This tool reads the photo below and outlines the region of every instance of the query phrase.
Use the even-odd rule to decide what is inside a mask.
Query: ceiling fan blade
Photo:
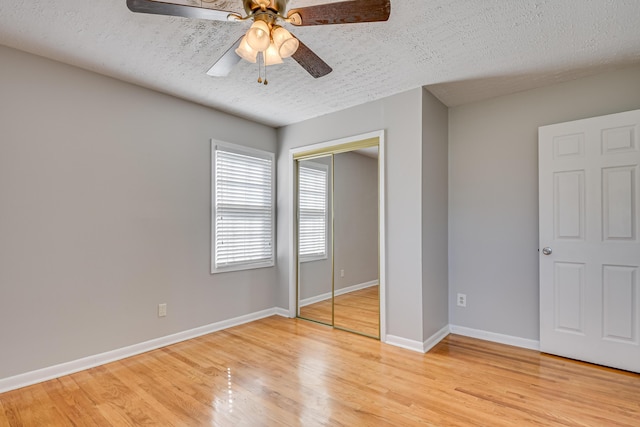
[[[290,10],[287,16],[293,25],[301,26],[358,23],[384,21],[389,19],[391,7],[390,0],[352,0],[294,9]]]
[[[132,12],[173,16],[221,21],[227,21],[230,15],[237,16],[235,13],[219,10],[170,3],[166,3],[149,0],[127,0],[127,6]]]
[[[299,43],[299,46],[297,50],[291,57],[296,61],[311,75],[315,78],[322,77],[332,72],[332,68],[319,57],[314,52],[298,39]]]
[[[207,72],[206,74],[210,76],[221,77],[227,76],[231,71],[236,64],[240,61],[241,57],[237,55],[235,51],[239,46],[243,37],[240,37],[218,60]]]

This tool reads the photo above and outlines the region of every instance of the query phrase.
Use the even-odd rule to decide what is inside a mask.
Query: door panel
[[[542,351],[623,369],[640,372],[640,298],[639,291],[640,245],[638,231],[640,200],[639,166],[640,162],[639,138],[640,114],[639,110],[606,116],[541,127],[539,131],[540,259],[540,339]]]
[[[636,204],[634,186],[636,179],[636,167],[624,166],[622,167],[604,168],[602,177],[603,187],[603,224],[604,240],[635,240],[635,235],[636,221],[634,213],[634,207]]]
[[[620,340],[629,343],[638,344],[638,332],[635,326],[635,320],[638,315],[638,311],[637,306],[633,303],[637,292],[637,267],[605,265],[603,268],[603,296],[604,338],[612,340]]]
[[[576,263],[563,263],[559,262],[554,264],[555,270],[555,293],[554,297],[555,301],[555,330],[583,334],[584,299],[585,279],[584,281],[585,265]]]
[[[555,219],[554,217],[556,239],[584,239],[585,206],[584,181],[584,170],[555,173],[554,179],[554,197]]]
[[[603,154],[615,154],[638,151],[637,139],[635,133],[636,126],[624,126],[622,127],[603,129],[602,140]]]

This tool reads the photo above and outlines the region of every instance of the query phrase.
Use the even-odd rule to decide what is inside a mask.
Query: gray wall
[[[291,148],[337,139],[381,129],[386,132],[386,262],[387,334],[421,343],[430,335],[447,324],[446,259],[446,247],[436,260],[423,264],[423,249],[430,255],[446,237],[446,142],[446,107],[421,88],[279,129],[278,137],[280,145],[278,156],[278,206],[280,213],[278,220],[278,269],[280,289],[279,306],[288,305],[288,249],[289,217],[283,213],[289,211],[287,195],[290,187],[288,169]],[[423,119],[424,113],[437,115],[432,121]],[[435,272],[433,279],[423,279],[424,271],[428,274]],[[424,126],[436,126],[431,130],[423,130]],[[424,241],[435,236],[435,241]],[[430,205],[432,193],[435,201]]]
[[[210,275],[210,137],[276,151],[276,130],[157,93],[0,46],[0,314],[0,378],[83,357],[268,308],[288,307],[288,149],[386,128],[387,154],[387,334],[421,341],[440,325],[444,313],[441,301],[443,273],[430,274],[445,262],[433,254],[446,226],[443,220],[441,174],[442,106],[418,89],[278,130],[278,268]],[[640,66],[449,109],[449,213],[449,319],[451,324],[538,340],[537,126],[640,108]],[[159,319],[155,313],[159,302],[168,302],[168,317]],[[468,308],[455,307],[455,294],[467,293]]]
[[[276,130],[115,80],[0,46],[0,286],[0,378],[80,358],[276,306],[275,268],[210,275],[210,138],[276,151]],[[157,318],[157,303],[168,303],[168,317]]]
[[[420,152],[421,136],[421,88],[360,106],[278,129],[279,148],[278,159],[278,258],[279,307],[288,307],[289,257],[288,243],[290,226],[288,214],[289,208],[289,149],[386,128],[387,156],[386,167],[387,207],[387,333],[414,340],[422,340],[422,327],[421,296],[421,239],[416,230],[420,230],[421,162]]]
[[[449,111],[449,279],[450,323],[457,325],[535,340],[539,339],[538,245],[537,127],[544,125],[625,111],[640,108],[640,66],[453,108]],[[454,301],[458,292],[467,294],[467,308],[458,308]]]
[[[423,134],[422,147],[422,281],[423,291],[422,295],[423,313],[423,340],[427,339],[449,324],[448,295],[448,108],[427,91],[423,90],[423,101],[422,130]]]

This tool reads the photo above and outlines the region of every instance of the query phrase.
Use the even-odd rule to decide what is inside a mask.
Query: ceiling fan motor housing
[[[257,11],[264,11],[269,10],[273,11],[277,14],[283,15],[286,11],[288,0],[243,0],[245,10],[247,15],[251,15]]]

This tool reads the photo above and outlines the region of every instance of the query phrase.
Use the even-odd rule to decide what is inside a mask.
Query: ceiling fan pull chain
[[[264,83],[262,84],[267,85],[268,85],[267,74],[267,68],[266,59],[264,62]]]
[[[257,82],[260,84],[263,81],[262,78],[261,66],[262,52],[259,52],[257,56],[257,60],[259,75]]]

